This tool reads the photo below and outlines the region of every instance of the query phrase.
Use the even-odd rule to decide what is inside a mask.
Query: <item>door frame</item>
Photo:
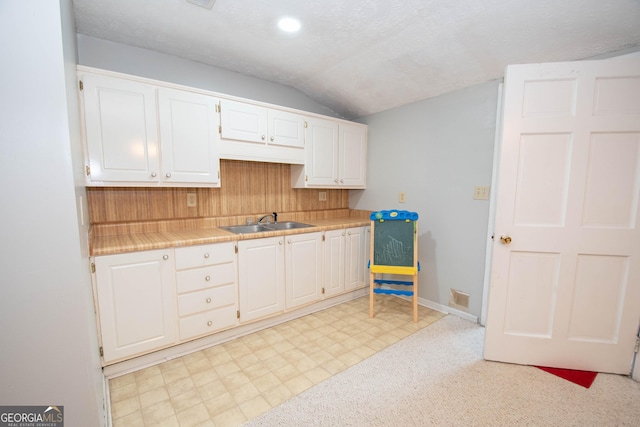
[[[490,285],[493,250],[495,227],[497,196],[495,191],[498,182],[500,153],[502,145],[502,131],[501,133],[503,114],[502,110],[504,79],[498,86],[496,114],[496,129],[495,134],[491,185],[490,190],[489,208],[485,260],[481,313],[479,324],[485,327],[487,316],[489,292]]]

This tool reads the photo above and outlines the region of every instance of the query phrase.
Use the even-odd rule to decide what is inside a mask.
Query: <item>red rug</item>
[[[597,376],[597,372],[575,370],[556,368],[536,366],[540,369],[557,376],[567,380],[584,387],[589,388],[592,384]]]

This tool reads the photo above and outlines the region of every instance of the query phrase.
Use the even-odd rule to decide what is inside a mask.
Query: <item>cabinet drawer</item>
[[[227,284],[236,283],[237,270],[236,269],[236,263],[228,263],[220,265],[176,272],[177,291],[179,294]]]
[[[237,323],[237,312],[235,306],[221,308],[179,319],[180,339],[183,340],[214,332],[224,328],[235,326]]]
[[[236,306],[236,295],[237,289],[234,283],[229,285],[206,289],[201,291],[180,295],[178,297],[178,312],[179,316],[185,316],[209,310],[231,305]]]
[[[221,243],[208,245],[199,245],[179,248],[175,249],[175,265],[177,270],[207,266],[232,262],[236,259],[234,247],[234,242]]]

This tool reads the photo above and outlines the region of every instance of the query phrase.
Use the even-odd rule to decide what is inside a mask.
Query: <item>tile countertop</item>
[[[298,234],[370,225],[370,221],[367,219],[348,217],[343,218],[317,219],[310,221],[300,221],[313,225],[313,227],[297,229],[241,234],[232,233],[217,227],[204,228],[185,230],[127,234],[107,236],[94,236],[90,243],[90,255],[95,256],[178,247],[193,245],[216,243],[294,234]]]

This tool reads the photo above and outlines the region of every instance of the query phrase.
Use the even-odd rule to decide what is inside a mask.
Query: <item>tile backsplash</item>
[[[286,164],[221,160],[221,188],[201,188],[87,187],[90,221],[92,225],[144,221],[158,221],[182,219],[193,219],[238,216],[257,217],[274,211],[279,213],[321,211],[349,208],[349,189],[291,189],[290,172],[290,165]],[[197,207],[187,207],[187,193],[196,193]],[[326,192],[326,201],[319,201],[319,191]]]

